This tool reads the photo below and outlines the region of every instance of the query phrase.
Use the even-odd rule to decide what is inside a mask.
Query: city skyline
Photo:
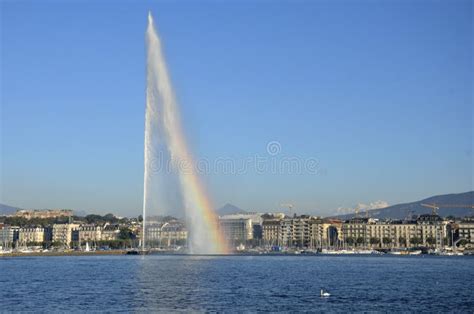
[[[472,83],[472,29],[468,27],[470,2],[460,2],[453,6],[441,3],[390,4],[392,12],[373,3],[351,5],[316,3],[300,4],[291,8],[265,4],[234,7],[216,4],[187,10],[171,3],[151,5],[157,18],[185,126],[197,160],[207,160],[211,165],[221,158],[239,163],[255,156],[266,158],[268,164],[286,158],[316,161],[316,171],[299,173],[259,172],[251,168],[240,174],[213,171],[201,175],[217,207],[229,202],[245,209],[273,210],[282,203],[295,203],[302,212],[323,215],[361,203],[397,204],[439,194],[472,191]],[[24,208],[64,208],[132,216],[141,209],[144,108],[144,18],[150,8],[142,3],[131,9],[124,3],[112,9],[103,4],[49,6],[26,2],[2,2],[2,181],[0,202]],[[120,26],[120,21],[127,21],[127,27]],[[28,41],[17,40],[28,35]],[[374,24],[385,26],[375,30]]]

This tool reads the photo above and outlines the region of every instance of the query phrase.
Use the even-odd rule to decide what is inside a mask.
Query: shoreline
[[[86,252],[82,251],[60,252],[39,252],[23,253],[19,252],[9,253],[0,254],[0,258],[5,257],[27,257],[31,256],[35,257],[42,256],[90,256],[113,255],[126,255],[128,251],[124,250],[110,250],[108,251],[96,251]]]
[[[334,256],[343,256],[362,257],[375,256],[382,257],[386,256],[397,257],[427,257],[425,256],[434,257],[452,257],[454,256],[429,254],[404,255],[388,254],[323,254],[319,253],[311,254],[272,253],[261,254],[251,253],[221,254],[190,254],[184,253],[162,252],[151,252],[147,255],[177,256],[193,256],[214,257],[237,256],[247,257],[254,256],[298,256],[302,257],[317,256],[321,257]],[[109,250],[107,251],[96,251],[86,252],[82,251],[60,252],[39,252],[23,253],[19,252],[0,254],[0,258],[29,257],[43,257],[74,256],[100,256],[123,255],[136,255],[134,254],[127,254],[130,250]],[[455,255],[459,257],[473,256],[473,254],[465,254],[463,255]]]

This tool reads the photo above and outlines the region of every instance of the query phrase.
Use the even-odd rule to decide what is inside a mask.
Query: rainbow
[[[174,170],[177,170],[183,196],[190,235],[190,252],[197,254],[224,254],[228,252],[227,246],[219,230],[218,218],[213,211],[209,198],[196,172],[194,160],[189,150],[180,120],[178,107],[162,50],[160,39],[154,25],[151,13],[148,14],[148,25],[146,34],[147,44],[147,98],[145,124],[145,165],[143,215],[145,224],[147,206],[146,202],[148,190],[147,183],[151,175],[155,150],[153,150],[156,139],[152,131],[154,127],[159,126],[160,134],[163,138],[159,139],[167,143],[167,147]]]

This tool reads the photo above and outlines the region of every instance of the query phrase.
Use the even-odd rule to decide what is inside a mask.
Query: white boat
[[[402,255],[402,252],[400,251],[389,251],[388,254],[395,255]]]
[[[344,249],[340,251],[341,253],[339,254],[353,254],[357,253],[353,250],[348,250]]]
[[[322,249],[321,252],[321,254],[335,255],[339,254],[343,254],[341,250],[336,250],[326,249]]]
[[[446,251],[442,251],[437,255],[444,256],[462,256],[465,255],[461,252]]]
[[[418,255],[422,254],[422,251],[420,250],[406,250],[408,249],[403,250],[397,249],[396,249],[389,251],[388,254],[395,255]]]
[[[358,254],[379,254],[379,252],[375,250],[371,249],[363,249],[359,250],[356,250],[355,253]]]

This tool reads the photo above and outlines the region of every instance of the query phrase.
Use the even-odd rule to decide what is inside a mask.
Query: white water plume
[[[170,200],[170,195],[179,196],[181,203],[185,210],[190,238],[189,248],[192,253],[205,254],[224,253],[225,249],[217,228],[218,223],[206,194],[200,183],[196,173],[191,169],[184,171],[178,167],[174,169],[177,175],[176,176],[163,170],[157,174],[157,163],[165,164],[167,162],[159,159],[183,162],[190,165],[194,164],[182,130],[178,108],[162,49],[161,42],[155,27],[151,13],[149,13],[146,35],[147,49],[147,94],[145,124],[144,179],[143,222],[145,235],[147,215],[150,215],[150,210],[156,213],[163,214],[165,203]],[[145,248],[145,240],[144,236],[143,248]]]

